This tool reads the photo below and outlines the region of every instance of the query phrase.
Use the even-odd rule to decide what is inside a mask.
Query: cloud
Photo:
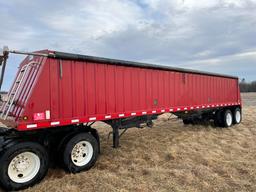
[[[12,48],[26,50],[50,49],[106,57],[155,63],[218,72],[224,72],[231,75],[237,75],[250,80],[256,79],[255,57],[256,43],[256,0],[211,0],[199,2],[195,0],[115,0],[111,1],[103,0],[91,0],[85,1],[75,0],[71,2],[67,0],[48,1],[16,0],[0,2],[0,17],[2,21],[0,32],[0,45],[8,45]],[[4,88],[8,88],[14,75],[13,68],[17,66],[19,58],[9,61]]]
[[[255,68],[256,54],[256,50],[254,51],[253,51],[241,53],[225,56],[221,56],[217,58],[215,58],[203,60],[194,61],[186,63],[183,67],[190,68],[207,71],[217,72],[225,74],[230,74],[241,77],[240,78],[240,79],[245,78],[251,80],[255,80]]]

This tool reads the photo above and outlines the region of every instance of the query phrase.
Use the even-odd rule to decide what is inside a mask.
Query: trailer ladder
[[[14,105],[15,105],[16,101],[15,99],[19,99],[21,96],[22,91],[23,93],[23,88],[27,85],[25,84],[30,84],[34,82],[26,82],[29,80],[30,70],[34,65],[38,64],[40,65],[42,61],[42,59],[41,58],[39,62],[32,61],[32,62],[25,65],[21,68],[13,85],[10,91],[9,90],[7,101],[4,102],[2,106],[1,111],[0,118],[6,120],[10,112]]]

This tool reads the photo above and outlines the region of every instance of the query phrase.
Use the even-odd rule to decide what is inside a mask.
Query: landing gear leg
[[[113,130],[113,148],[118,148],[119,146],[119,123],[116,123],[112,126]]]

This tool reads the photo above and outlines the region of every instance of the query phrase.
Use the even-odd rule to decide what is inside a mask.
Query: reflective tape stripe
[[[73,123],[78,123],[79,121],[79,119],[74,119],[70,121]]]
[[[33,124],[22,125],[18,125],[18,128],[22,129],[27,128],[36,128],[47,127],[47,125],[54,126],[66,125],[70,123],[85,123],[91,121],[108,119],[119,117],[125,117],[134,116],[138,115],[138,116],[142,115],[151,114],[157,114],[165,112],[177,112],[177,113],[181,111],[185,113],[189,110],[198,109],[198,110],[202,109],[206,110],[209,108],[231,106],[239,105],[242,103],[240,102],[237,102],[233,103],[225,103],[200,105],[196,106],[175,107],[166,109],[155,109],[151,111],[140,111],[127,113],[118,114],[98,115],[93,117],[89,117],[89,120],[83,119],[85,118],[79,119],[71,119],[67,121],[66,120],[62,122],[61,120],[57,121],[49,122],[51,121],[43,122],[36,122]]]
[[[61,123],[58,121],[56,122],[51,122],[51,125],[59,125]]]
[[[37,126],[37,124],[31,124],[27,125],[27,128],[36,128]]]

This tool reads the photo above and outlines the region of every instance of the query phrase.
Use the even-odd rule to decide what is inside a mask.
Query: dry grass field
[[[102,152],[94,168],[88,171],[77,174],[68,174],[58,168],[49,170],[47,177],[39,184],[24,191],[46,191],[50,192],[67,191],[71,192],[82,191],[97,191],[101,192],[108,191],[139,191],[143,192],[152,191],[237,191],[256,191],[256,93],[243,94],[244,107],[243,112],[243,120],[241,124],[228,129],[215,128],[210,126],[194,125],[184,126],[181,121],[166,114],[162,115],[155,123],[154,127],[150,129],[146,128],[142,129],[131,129],[120,139],[121,147],[117,149],[111,148],[111,141],[107,138],[110,128],[102,124],[97,124],[101,136]]]

